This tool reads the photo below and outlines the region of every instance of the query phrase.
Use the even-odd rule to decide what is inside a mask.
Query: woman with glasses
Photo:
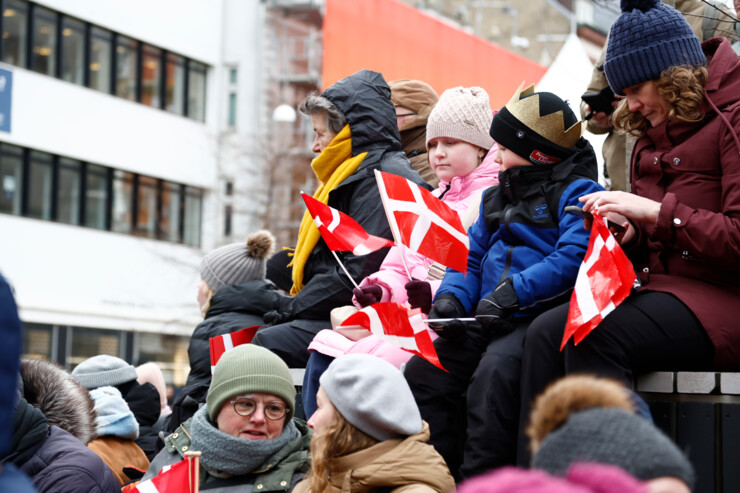
[[[302,479],[309,467],[308,453],[311,434],[304,422],[293,419],[296,393],[288,367],[277,355],[262,347],[246,344],[225,352],[216,365],[204,407],[165,439],[165,448],[155,457],[143,479],[148,479],[159,473],[163,466],[180,462],[187,451],[201,451],[201,485],[214,492],[243,491],[246,485],[252,486],[250,490],[263,492],[290,491]]]
[[[312,461],[310,475],[296,487],[296,493],[369,492],[448,492],[454,489],[454,481],[441,455],[429,443],[429,427],[422,419],[409,387],[400,371],[387,362],[370,355],[352,354],[337,358],[321,376],[318,394],[318,408],[308,422],[315,434],[311,446]]]

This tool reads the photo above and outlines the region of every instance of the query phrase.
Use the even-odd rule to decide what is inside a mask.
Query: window
[[[62,79],[80,85],[84,85],[84,69],[85,63],[84,59],[85,47],[85,26],[83,22],[66,17],[62,18],[62,44],[61,48],[62,52]]]
[[[109,93],[111,89],[111,79],[112,35],[109,31],[95,27],[91,27],[90,55],[90,61],[89,65],[90,75],[90,87],[103,92]]]
[[[104,354],[121,357],[120,351],[121,347],[121,332],[112,330],[73,327],[71,331],[71,339],[69,346],[71,353],[68,361],[72,366],[71,370],[80,363],[91,357]]]
[[[23,171],[23,152],[21,148],[11,145],[3,144],[0,148],[0,177],[2,189],[0,196],[0,212],[16,214],[21,214],[22,181]]]
[[[224,213],[224,236],[230,236],[232,233],[232,229],[233,207],[230,205],[226,205]]]
[[[194,61],[190,61],[188,79],[188,116],[199,121],[204,121],[205,117],[205,96],[206,74],[206,67],[202,64]]]
[[[233,181],[226,181],[225,184],[225,189],[224,191],[226,196],[232,196],[233,194]]]
[[[118,36],[116,47],[116,94],[120,97],[134,101],[137,99],[137,60],[138,42],[123,36]]]
[[[230,68],[229,73],[229,83],[233,85],[237,84],[237,69],[235,68]]]
[[[85,225],[97,229],[107,229],[107,221],[108,173],[106,168],[99,166],[89,164],[86,166],[85,215]]]
[[[65,158],[59,158],[59,171],[57,201],[57,221],[68,224],[80,224],[80,190],[81,162]]]
[[[184,215],[184,229],[183,240],[185,244],[193,246],[200,246],[201,221],[202,193],[199,189],[191,187],[186,187],[185,192]]]
[[[53,326],[49,325],[34,323],[23,323],[23,329],[22,358],[27,359],[39,359],[43,358],[50,359],[53,357],[52,352],[52,341],[54,334]]]
[[[38,151],[31,151],[29,163],[30,168],[29,172],[28,195],[28,216],[36,218],[50,220],[52,208],[52,167],[53,159],[52,155]]]
[[[189,361],[187,352],[190,338],[184,336],[149,333],[137,333],[134,345],[138,353],[138,365],[154,361],[162,370],[165,377],[165,381],[179,387],[184,386],[189,372]]]
[[[149,177],[138,176],[137,218],[135,234],[141,236],[152,238],[156,238],[157,212],[157,180]]]
[[[184,115],[185,89],[185,61],[183,57],[169,53],[167,57],[165,103],[165,108],[169,111],[180,115]]]
[[[163,183],[162,192],[162,205],[160,225],[161,233],[160,238],[171,241],[180,241],[181,208],[182,186],[172,183]]]
[[[26,64],[27,42],[27,25],[28,7],[26,3],[15,0],[6,0],[4,3],[3,18],[3,28],[2,44],[3,52],[2,61],[14,65],[24,67]]]
[[[162,54],[160,49],[149,46],[144,46],[142,52],[142,89],[141,102],[147,105],[159,108],[161,103],[160,91],[161,89],[161,76],[162,72],[161,61]]]
[[[233,92],[229,94],[228,117],[228,127],[232,128],[236,127],[236,122],[237,100],[237,94]]]
[[[51,76],[56,76],[56,56],[55,52],[56,42],[56,13],[42,7],[36,6],[33,12],[33,46],[31,63],[29,68],[34,71]]]
[[[131,233],[132,229],[133,207],[133,182],[134,176],[132,173],[116,170],[114,174],[113,183],[113,205],[112,230],[121,233]]]

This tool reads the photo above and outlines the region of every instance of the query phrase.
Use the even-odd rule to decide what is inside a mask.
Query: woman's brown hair
[[[655,83],[657,91],[668,103],[669,111],[668,118],[690,122],[700,121],[704,116],[700,109],[704,99],[704,88],[709,74],[705,66],[692,67],[688,66],[673,66],[663,71]],[[618,132],[631,134],[638,138],[643,137],[650,126],[648,119],[638,112],[633,112],[629,110],[626,97],[619,103],[612,116],[613,125]]]
[[[361,431],[349,422],[335,409],[336,421],[314,436],[310,447],[311,455],[311,470],[306,479],[309,485],[309,492],[322,492],[327,490],[330,477],[330,466],[331,460],[340,457],[368,448],[379,442]]]

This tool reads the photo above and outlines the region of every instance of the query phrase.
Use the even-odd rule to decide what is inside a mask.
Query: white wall
[[[201,254],[196,250],[185,246],[25,218],[0,215],[0,229],[3,239],[0,243],[0,270],[14,287],[22,321],[31,322],[189,335],[200,320],[196,299],[196,290],[200,277],[198,271]]]

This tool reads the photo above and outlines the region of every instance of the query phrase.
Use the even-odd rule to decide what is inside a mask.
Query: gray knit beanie
[[[71,374],[79,383],[88,389],[92,390],[104,386],[115,386],[132,381],[137,380],[137,374],[134,367],[122,359],[108,355],[98,355],[85,360],[74,368]]]
[[[426,140],[427,146],[431,139],[439,137],[447,137],[457,139],[477,146],[487,150],[491,148],[494,142],[489,133],[493,116],[487,92],[479,87],[466,88],[459,86],[445,91],[442,95],[432,111],[427,122]]]
[[[266,259],[272,252],[275,241],[273,235],[268,231],[262,230],[248,236],[245,243],[235,243],[221,247],[207,254],[202,260],[200,266],[200,272],[202,277],[215,294],[223,285],[234,285],[253,280],[264,279],[266,270]]]
[[[335,407],[347,421],[371,437],[381,441],[393,438],[404,437],[420,432],[422,428],[421,416],[408,384],[400,371],[389,363],[379,358],[364,354],[350,354],[335,359],[320,378],[320,384]]]
[[[206,399],[207,410],[211,421],[215,420],[224,402],[232,397],[247,393],[262,393],[273,394],[283,399],[288,407],[286,423],[292,418],[294,413],[296,392],[288,366],[281,358],[269,350],[265,348],[251,344],[244,344],[227,351],[223,354],[216,365]]]
[[[686,457],[675,444],[648,420],[625,410],[614,408],[593,408],[572,414],[564,425],[547,435],[532,461],[532,467],[544,470],[552,474],[563,476],[571,465],[580,462],[593,462],[616,465],[643,481],[665,476],[676,477],[682,480],[693,490],[695,476],[692,466]]]

